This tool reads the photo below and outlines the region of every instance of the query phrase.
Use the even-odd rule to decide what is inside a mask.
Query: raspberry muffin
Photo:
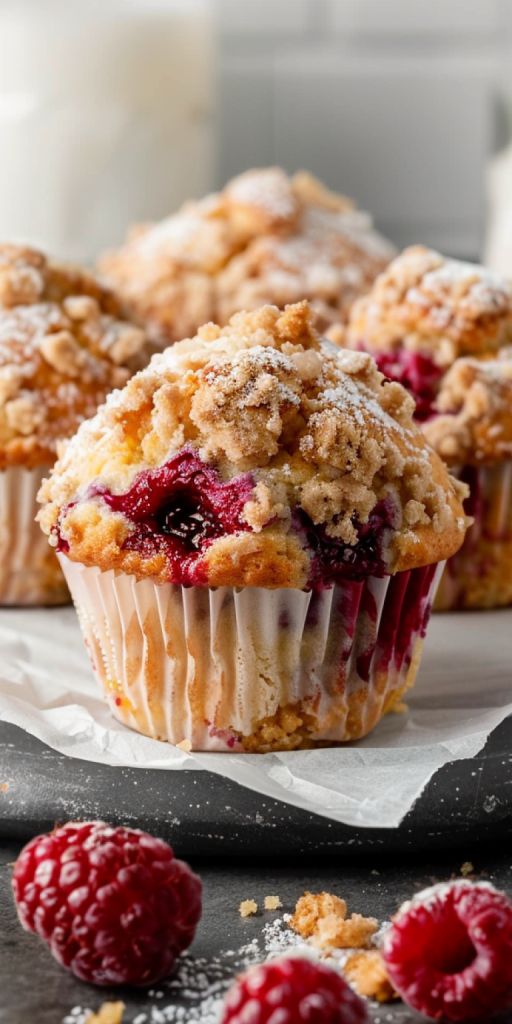
[[[235,311],[255,308],[269,301],[281,307],[301,299],[310,299],[320,329],[345,317],[352,302],[367,289],[394,254],[393,247],[376,233],[367,214],[358,211],[350,200],[327,190],[322,184],[303,171],[290,178],[278,168],[251,170],[230,181],[222,192],[184,205],[179,212],[159,223],[133,229],[123,247],[105,254],[98,265],[103,276],[116,292],[128,316],[146,326],[159,349],[193,332],[208,319],[224,324]]]
[[[469,485],[470,495],[465,504],[466,513],[475,519],[459,552],[448,561],[437,595],[436,607],[440,609],[459,608],[491,608],[512,604],[512,348],[504,348],[492,359],[459,358],[443,379],[436,401],[436,415],[424,422],[423,429],[428,440],[458,476]]]
[[[426,437],[457,476],[469,483],[472,491],[465,510],[476,519],[460,552],[448,566],[437,595],[436,606],[441,609],[494,607],[512,603],[512,462],[510,404],[512,398],[510,350],[506,347],[512,344],[512,287],[508,281],[482,267],[445,258],[418,245],[403,252],[377,280],[369,294],[355,303],[347,328],[332,335],[354,349],[370,351],[385,375],[406,385],[416,400],[416,417],[422,424]]]
[[[306,302],[279,311],[275,306],[236,315],[224,329],[211,324],[157,356],[76,433],[42,488],[40,522],[60,556],[95,669],[115,716],[145,734],[198,749],[269,751],[336,743],[364,736],[414,681],[440,563],[460,548],[466,528],[461,499],[466,492],[427,444],[412,419],[413,401],[399,384],[385,381],[368,354],[343,351],[318,337]]]
[[[3,244],[0,248],[0,604],[56,604],[68,600],[68,592],[57,561],[35,523],[37,491],[56,457],[58,441],[73,434],[82,420],[92,415],[112,388],[124,385],[133,371],[147,362],[147,344],[142,330],[115,318],[115,299],[87,273],[53,263],[36,250]]]

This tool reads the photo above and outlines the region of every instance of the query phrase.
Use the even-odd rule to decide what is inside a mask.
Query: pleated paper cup
[[[386,578],[346,583],[320,591],[181,587],[170,584],[160,585],[120,573],[85,567],[60,555],[61,562],[76,608],[93,667],[114,715],[124,724],[149,736],[194,750],[253,751],[283,750],[336,743],[359,738],[370,731],[386,711],[396,706],[415,677],[439,571],[435,565]]]
[[[512,604],[512,460],[489,466],[467,467],[454,473],[470,485],[470,496],[465,505],[465,511],[474,518],[474,524],[470,527],[460,550],[448,560],[437,594],[435,605],[435,610],[445,610],[471,608],[493,608]]]
[[[36,497],[42,481],[49,472],[48,466],[30,470],[19,466],[0,471],[0,606],[41,606],[61,604],[69,601],[69,593],[55,554],[35,519],[38,508]]]

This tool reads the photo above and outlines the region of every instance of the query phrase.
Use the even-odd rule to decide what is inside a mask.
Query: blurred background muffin
[[[453,479],[412,420],[413,402],[401,385],[384,380],[369,355],[339,349],[317,335],[307,302],[279,310],[274,306],[235,315],[225,328],[209,324],[156,357],[75,434],[41,491],[41,523],[59,552],[98,677],[115,716],[139,731],[198,749],[277,750],[336,743],[364,736],[414,682],[441,562],[461,547],[466,527],[461,501],[467,490]]]
[[[230,181],[223,190],[200,201],[186,203],[178,213],[158,223],[132,229],[125,245],[102,256],[98,267],[107,284],[114,290],[126,315],[145,326],[158,348],[194,332],[206,320],[225,323],[234,312],[272,303],[281,307],[301,299],[309,299],[320,329],[345,317],[353,300],[365,292],[394,254],[394,248],[375,231],[368,215],[357,210],[353,202],[330,191],[304,171],[290,177],[279,167],[251,170]]]
[[[117,302],[92,276],[80,270],[53,262],[37,250],[4,244],[0,248],[0,604],[55,604],[67,600],[67,590],[57,561],[34,522],[39,485],[57,456],[58,442],[74,433],[81,421],[93,414],[111,390],[125,384],[132,372],[147,361],[147,346],[143,331],[116,318]]]
[[[378,278],[369,293],[354,304],[347,327],[334,328],[330,335],[353,349],[372,352],[383,374],[402,383],[415,397],[417,419],[421,422],[426,438],[455,473],[470,485],[471,493],[465,508],[476,521],[468,532],[464,546],[447,567],[435,602],[439,609],[456,608],[496,607],[512,603],[512,422],[511,401],[512,285],[504,276],[477,265],[446,258],[424,247],[416,246],[403,251]]]
[[[465,504],[465,512],[474,518],[474,525],[469,529],[461,549],[449,560],[436,597],[436,607],[440,610],[455,608],[493,608],[512,604],[512,348],[503,348],[491,358],[480,359],[465,357],[458,358],[442,381],[436,403],[436,414],[425,422],[423,427],[426,438],[454,471],[470,487],[470,495]]]

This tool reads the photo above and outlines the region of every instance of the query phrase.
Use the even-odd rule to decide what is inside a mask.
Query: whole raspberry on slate
[[[390,979],[404,1000],[417,1011],[432,1019],[459,1022],[487,1020],[512,1005],[512,902],[488,883],[473,883],[468,880],[458,880],[442,885],[437,885],[420,893],[400,908],[385,936],[382,951]]]
[[[48,943],[55,958],[82,980],[99,985],[149,985],[170,974],[177,956],[192,942],[201,913],[201,881],[185,863],[175,858],[172,848],[165,842],[139,830],[121,827],[115,828],[100,822],[68,823],[49,834],[36,837],[21,851],[14,868],[13,889],[19,917],[24,929],[35,932]]]
[[[220,1024],[368,1024],[369,1019],[364,1003],[337,972],[326,966],[303,957],[286,957],[253,967],[236,981],[226,997]]]

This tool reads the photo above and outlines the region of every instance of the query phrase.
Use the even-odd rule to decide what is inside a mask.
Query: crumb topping
[[[210,499],[218,504],[200,514],[214,539],[207,552],[206,574],[209,585],[237,584],[241,573],[261,571],[267,563],[274,566],[278,586],[304,585],[308,579],[307,530],[320,528],[325,544],[358,544],[362,527],[380,507],[379,521],[388,525],[384,555],[387,571],[432,562],[461,543],[465,528],[460,499],[466,491],[447,474],[438,458],[429,450],[412,419],[413,403],[401,386],[385,380],[368,354],[342,351],[318,337],[306,302],[280,311],[274,307],[235,316],[224,329],[209,323],[193,338],[169,348],[109,399],[94,419],[83,425],[68,445],[41,493],[43,529],[52,534],[57,525],[72,557],[90,564],[120,568],[166,581],[166,564],[126,554],[126,536],[131,528],[120,515],[125,506],[114,497],[139,486],[144,474],[164,475],[172,457],[181,458],[196,491],[208,468]],[[228,536],[219,536],[215,510],[229,492],[233,495],[221,521],[234,523],[235,504],[240,510],[239,526]],[[99,496],[107,490],[112,494],[109,510]]]
[[[143,330],[113,317],[114,302],[107,292],[85,273],[53,264],[40,252],[11,245],[0,246],[0,458],[2,466],[20,464],[31,466],[54,462],[58,440],[72,435],[81,421],[93,415],[110,390],[124,385],[132,373],[147,361],[147,345]]]
[[[229,182],[222,192],[184,205],[178,213],[156,224],[139,226],[131,232],[124,247],[105,254],[100,263],[101,272],[116,291],[131,318],[145,324],[159,347],[195,332],[207,319],[225,324],[235,311],[257,308],[269,302],[283,307],[304,298],[310,299],[320,328],[345,317],[353,300],[365,291],[395,253],[391,245],[377,234],[368,215],[358,212],[351,201],[330,191],[310,175],[302,171],[290,178],[281,168],[273,167],[247,171]]]
[[[379,352],[403,349],[428,353],[439,367],[447,369],[458,356],[473,355],[494,351],[512,341],[512,287],[506,279],[479,265],[449,259],[432,250],[415,245],[402,252],[376,280],[370,292],[354,304],[344,342],[352,347]]]
[[[459,358],[443,379],[437,401],[438,414],[424,424],[424,432],[428,441],[449,465],[478,465],[512,458],[512,348],[501,349],[498,358],[489,359]]]

